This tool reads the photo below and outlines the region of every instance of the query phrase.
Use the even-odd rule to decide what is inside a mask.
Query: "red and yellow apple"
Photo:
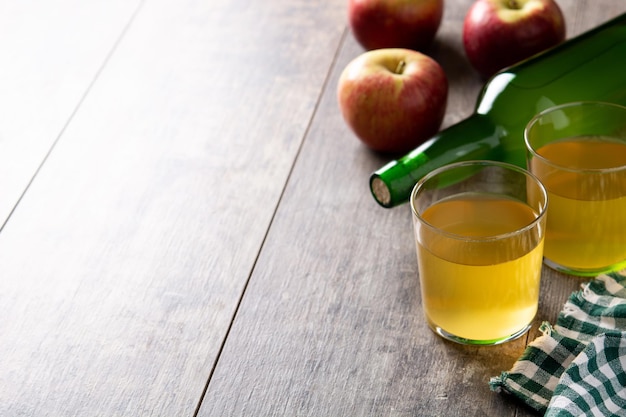
[[[431,44],[441,23],[443,12],[443,0],[348,0],[348,13],[349,23],[353,33],[358,42],[367,50],[386,48],[407,48],[422,51]]]
[[[557,44],[564,40],[566,30],[564,17],[557,3],[553,0],[477,0],[472,4],[465,17],[463,28],[463,43],[466,54],[471,64],[482,76],[487,77],[506,67],[510,66]]]
[[[373,150],[388,153],[399,153],[411,150],[438,132],[446,110],[448,87],[447,78],[441,66],[429,56],[413,50],[398,48],[384,48],[363,53],[350,62],[344,69],[340,77],[337,88],[337,98],[344,119],[357,137],[367,146]]]

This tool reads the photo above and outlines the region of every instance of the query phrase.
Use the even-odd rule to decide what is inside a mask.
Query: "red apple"
[[[566,31],[564,18],[560,8],[554,0],[477,0],[469,9],[464,20],[463,33],[463,42],[466,54],[470,62],[477,71],[485,77],[490,76],[502,69],[525,59],[559,43],[564,40]]]
[[[448,82],[442,67],[433,59],[417,51],[399,48],[385,48],[363,53],[348,64],[343,71],[338,82],[337,92],[338,102],[344,119],[359,139],[374,151],[393,153],[407,152],[434,135],[440,128],[445,112],[447,100]]]
[[[354,36],[363,47],[368,50],[384,48],[407,48],[417,50],[423,50],[431,44],[440,25],[443,13],[443,0],[348,0],[348,18]]]

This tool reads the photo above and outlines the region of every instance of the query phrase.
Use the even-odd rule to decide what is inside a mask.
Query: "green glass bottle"
[[[370,178],[370,188],[375,199],[384,207],[393,207],[407,201],[414,185],[421,177],[435,168],[450,163],[464,160],[481,159],[504,161],[525,167],[525,151],[523,132],[527,123],[536,113],[554,105],[573,101],[588,100],[600,100],[626,105],[626,13],[542,53],[496,74],[484,86],[478,98],[474,113],[468,118],[441,131],[436,135],[405,156],[389,163],[372,174]]]

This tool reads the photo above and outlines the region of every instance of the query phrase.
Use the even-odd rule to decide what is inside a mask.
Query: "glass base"
[[[585,277],[593,277],[605,273],[617,271],[626,268],[626,260],[617,263],[606,267],[598,268],[587,269],[579,268],[574,268],[561,265],[546,258],[544,258],[544,264],[552,269],[556,270],[556,271],[571,275]]]
[[[526,333],[531,327],[531,323],[530,323],[518,331],[510,335],[501,338],[488,340],[476,340],[459,337],[449,333],[443,329],[429,322],[429,327],[437,334],[445,339],[449,340],[456,343],[466,345],[477,345],[488,346],[497,345],[514,340],[520,337]]]

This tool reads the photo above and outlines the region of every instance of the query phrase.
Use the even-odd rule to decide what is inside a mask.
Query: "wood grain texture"
[[[529,416],[534,414],[510,399],[489,391],[488,379],[511,367],[529,340],[537,336],[536,327],[542,320],[554,321],[566,298],[582,281],[544,269],[540,307],[534,327],[525,338],[496,347],[466,347],[443,341],[428,330],[422,317],[410,213],[407,206],[386,210],[378,207],[369,194],[367,177],[384,162],[380,156],[370,153],[360,145],[342,122],[333,91],[342,68],[361,51],[350,34],[342,47],[331,78],[284,195],[203,402],[199,416],[331,416]],[[442,64],[451,79],[451,92],[446,125],[468,116],[482,82],[466,63],[460,41],[461,23],[470,0],[447,1],[444,22],[431,52]],[[570,37],[625,10],[621,1],[560,1],[569,24]]]
[[[61,416],[191,416],[198,405],[319,98],[344,30],[342,7],[308,0],[261,2],[223,0],[201,1],[146,0],[130,25],[0,235],[0,359],[0,416]],[[79,13],[71,4],[57,3],[56,15]],[[48,115],[28,110],[31,125],[47,121]],[[23,60],[32,51],[12,49]],[[63,50],[64,46],[51,41],[49,48]],[[63,75],[53,72],[51,84]]]
[[[140,4],[140,0],[130,1],[87,2],[76,0],[57,0],[51,1],[30,0],[17,2],[3,2],[0,6],[0,48],[2,52],[0,70],[0,185],[0,227],[3,225],[36,172],[97,76]]]

